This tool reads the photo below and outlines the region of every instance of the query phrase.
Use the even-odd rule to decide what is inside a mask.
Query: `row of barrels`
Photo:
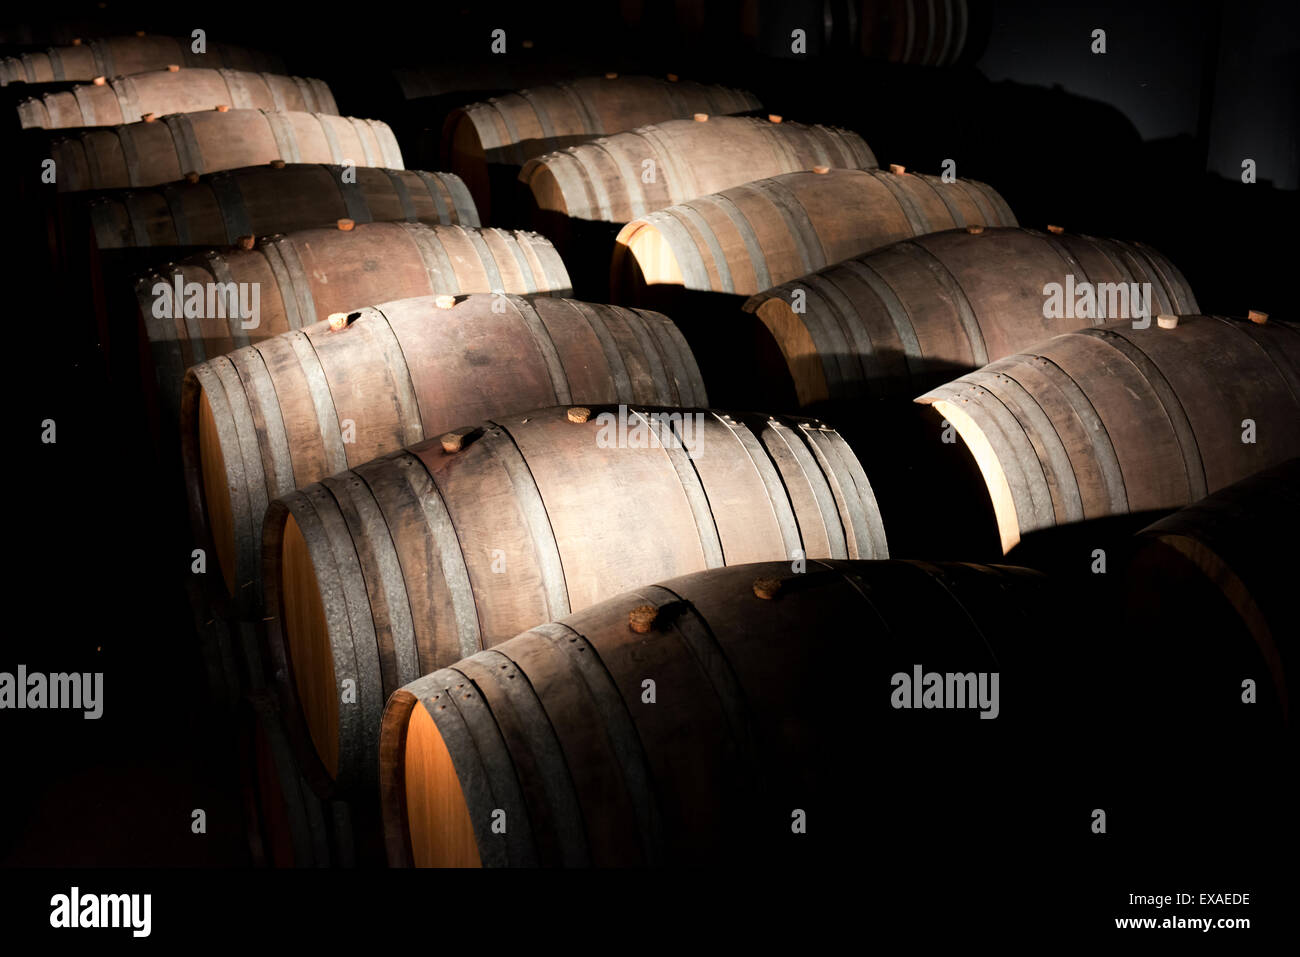
[[[541,212],[628,229],[615,270],[624,307],[572,299],[566,262],[538,235],[479,228],[471,193],[454,174],[397,175],[402,163],[384,162],[355,190],[336,151],[299,168],[225,156],[183,172],[235,170],[144,194],[95,197],[96,227],[138,247],[219,227],[242,245],[142,275],[138,300],[168,401],[177,401],[194,527],[217,561],[210,598],[240,620],[266,618],[244,640],[243,682],[252,688],[263,821],[286,812],[294,856],[343,857],[354,813],[380,795],[391,862],[469,864],[697,862],[760,852],[790,833],[790,808],[822,807],[841,784],[807,746],[831,722],[817,706],[774,724],[775,694],[811,683],[843,621],[880,621],[881,633],[920,641],[957,621],[973,651],[949,658],[962,672],[1030,646],[1029,572],[887,561],[889,531],[857,449],[832,427],[773,405],[763,414],[705,411],[718,400],[683,328],[645,306],[650,285],[749,296],[747,333],[774,346],[801,397],[917,396],[925,373],[970,376],[924,396],[953,425],[978,463],[999,517],[1028,506],[1039,526],[1128,510],[1151,501],[1173,507],[1295,454],[1295,330],[1186,315],[1173,327],[1135,328],[1141,310],[1080,334],[1074,316],[1047,317],[1042,288],[1065,279],[1150,286],[1161,315],[1197,311],[1178,271],[1146,246],[1023,230],[991,187],[881,170],[856,133],[746,117],[654,118],[628,134],[589,114],[574,134],[557,125],[563,102],[582,112],[572,88],[548,100],[521,96],[551,150],[570,134],[585,141],[550,153],[505,150]],[[145,154],[178,154],[176,132],[204,118],[215,134],[237,113],[277,131],[294,113],[213,110],[119,129],[167,128]],[[257,318],[182,306],[186,290],[234,283],[262,291]],[[1163,468],[1174,450],[1203,477],[1142,497],[1143,454]],[[641,705],[647,669],[666,674],[692,704],[671,719]],[[1173,439],[1144,447],[1131,399],[1146,387],[1144,414],[1164,413]],[[722,809],[777,767],[789,775],[725,825]],[[1258,431],[1236,445],[1224,436],[1225,421],[1252,408]],[[1237,406],[1215,392],[1236,389],[1235,375],[1255,384]],[[495,114],[510,137],[520,102]],[[300,183],[300,201],[276,204],[286,183]],[[685,754],[676,722],[700,731]],[[366,213],[328,224],[339,203]],[[1232,356],[1233,382],[1216,375],[1223,355]],[[1024,357],[1058,371],[1010,368]],[[159,316],[160,286],[178,309]]]

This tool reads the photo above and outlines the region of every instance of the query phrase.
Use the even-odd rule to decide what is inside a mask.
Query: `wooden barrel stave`
[[[548,621],[594,603],[614,592],[671,573],[765,558],[797,558],[788,535],[808,558],[826,557],[827,524],[833,524],[846,557],[883,554],[886,548],[870,492],[851,452],[835,432],[796,420],[701,413],[701,420],[654,420],[657,425],[685,431],[686,447],[602,448],[597,436],[615,439],[614,409],[592,405],[593,418],[576,425],[561,407],[496,418],[482,425],[455,455],[428,441],[359,468],[383,519],[360,522],[351,548],[317,531],[328,496],[295,492],[272,503],[264,528],[264,575],[270,656],[283,681],[287,714],[299,700],[335,699],[337,682],[366,680],[359,661],[373,657],[375,621],[390,629],[395,619],[387,609],[349,624],[365,602],[348,598],[349,615],[342,613],[346,576],[374,602],[405,604],[411,610],[410,633],[390,639],[418,659],[418,672],[429,673],[461,652],[490,646],[529,622]],[[375,725],[344,725],[323,712],[298,707],[300,755],[322,793],[357,787],[373,767]],[[334,673],[295,671],[294,656],[302,641],[334,650]],[[323,582],[323,616],[303,615],[297,596],[315,574]],[[408,602],[387,590],[398,579],[379,571],[380,554],[395,549]],[[763,453],[775,441],[801,448],[800,474]],[[288,559],[284,544],[303,521],[312,560]],[[655,507],[654,521],[646,521],[629,510],[642,501]],[[382,701],[395,687],[372,683],[366,699]],[[352,494],[342,474],[332,480],[333,495]],[[437,571],[409,558],[437,554]],[[652,411],[633,407],[631,427]],[[428,632],[434,609],[442,631]],[[820,484],[825,512],[813,490]],[[310,740],[329,742],[311,751]]]
[[[753,182],[664,209],[626,224],[618,235],[611,265],[611,288],[632,301],[640,301],[648,284],[682,284],[688,289],[751,295],[898,240],[958,226],[1015,226],[1015,217],[991,206],[992,217],[964,200],[969,182],[947,184],[934,177],[867,170],[834,169],[825,173],[795,172]]]
[[[1131,322],[1116,322],[1059,336],[918,397],[948,417],[980,463],[994,506],[1005,552],[1025,533],[1088,517],[1176,508],[1300,452],[1295,422],[1300,412],[1300,399],[1283,369],[1295,367],[1300,345],[1295,329],[1279,323],[1267,339],[1245,322],[1215,317],[1183,316],[1176,329],[1134,329]],[[1022,390],[1021,409],[1037,408],[1032,414],[1008,412],[1000,397],[1013,383]],[[1056,391],[1041,391],[1041,380],[1020,370],[1033,369],[1055,380]],[[1051,503],[1051,486],[1075,490]],[[1255,441],[1244,441],[1247,419],[1255,423]],[[1055,436],[1041,434],[1049,425]]]
[[[1195,308],[1195,298],[1176,269],[1151,248],[1075,235],[1055,235],[1022,228],[986,228],[976,233],[951,230],[896,243],[752,295],[743,308],[762,322],[784,358],[798,401],[805,407],[829,400],[848,400],[866,396],[899,397],[1006,356],[1052,334],[1102,322],[1103,318],[1046,317],[1046,284],[1065,285],[1068,274],[1078,283],[1151,283],[1150,312],[1154,315],[1162,301]],[[805,313],[795,313],[792,302],[800,289],[805,297]],[[1126,315],[1133,314],[1127,294],[1123,303]]]

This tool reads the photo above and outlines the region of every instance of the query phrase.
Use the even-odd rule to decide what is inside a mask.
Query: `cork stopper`
[[[151,112],[142,114],[142,121],[147,123],[156,122],[156,115]]]
[[[900,164],[890,164],[889,168],[891,173],[895,175],[901,175],[905,174],[906,170],[905,166]]]
[[[195,171],[190,171],[185,174],[186,181],[192,184],[197,184],[200,180],[200,174]]]
[[[136,37],[143,37],[147,34],[142,30],[138,30],[134,32]]]
[[[781,579],[771,578],[758,578],[753,583],[753,592],[759,599],[770,600],[774,599],[781,590],[782,584]]]
[[[782,115],[776,114],[769,114],[767,118],[770,122],[774,124],[778,124],[782,123],[783,119]]]
[[[812,171],[816,174],[823,175],[828,174],[830,170],[830,166],[819,165],[813,167]]]
[[[969,225],[965,228],[969,234],[977,235],[983,232],[985,227],[982,225]]]
[[[348,313],[331,313],[327,318],[327,322],[331,331],[339,331],[347,326],[347,319]]]
[[[629,627],[634,633],[645,634],[651,631],[655,623],[659,611],[653,605],[643,605],[635,608],[629,613]]]
[[[695,113],[693,116],[694,121],[699,122],[707,122],[710,116],[706,113]]]
[[[98,86],[105,86],[107,81],[105,76],[95,76],[92,81],[93,85]]]
[[[341,218],[336,221],[337,228],[341,231],[350,231],[356,226],[355,221],[349,218]]]
[[[272,159],[269,164],[272,168],[281,169],[286,166],[286,162],[282,159]]]
[[[611,80],[618,78],[618,72],[608,72],[604,74],[606,79]]]
[[[180,68],[179,64],[168,64],[166,68],[168,72],[179,72]]]
[[[446,433],[440,437],[440,443],[445,453],[450,454],[454,454],[462,450],[464,446],[464,440],[470,435],[472,430],[461,430]]]
[[[585,423],[589,420],[591,413],[591,409],[584,407],[570,407],[566,413],[568,421],[577,424],[581,424]]]
[[[229,112],[230,108],[229,104],[218,104],[215,108],[216,111],[221,112]]]
[[[436,308],[444,310],[452,309],[456,304],[456,299],[454,295],[442,294],[435,297],[435,304]]]
[[[1268,314],[1264,312],[1255,310],[1248,310],[1248,319],[1255,324],[1265,324],[1268,320]]]
[[[252,235],[242,235],[237,238],[236,243],[237,247],[243,250],[252,250],[255,245],[255,237]]]
[[[1064,233],[1064,228],[1058,225],[1049,224],[1047,227],[1048,232],[1054,234],[1058,235]]]
[[[1161,314],[1157,316],[1157,324],[1159,328],[1166,329],[1173,329],[1177,327],[1178,323],[1178,316],[1167,314]]]
[[[668,82],[678,82],[679,78],[677,74],[671,73],[666,74],[666,78]]]
[[[76,46],[82,46],[82,38],[77,37],[72,39],[71,45]]]

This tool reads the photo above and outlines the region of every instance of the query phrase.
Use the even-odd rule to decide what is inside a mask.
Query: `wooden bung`
[[[339,218],[336,222],[337,228],[341,231],[351,231],[356,225],[355,221],[349,218]]]
[[[237,237],[236,244],[241,250],[250,250],[254,248],[256,240],[254,235],[242,235]]]
[[[1248,310],[1248,318],[1251,322],[1262,325],[1268,321],[1268,313],[1255,310]]]
[[[906,167],[899,164],[890,164],[889,168],[890,172],[896,175],[903,175],[906,171]]]
[[[454,308],[456,304],[456,297],[452,295],[444,294],[435,297],[435,307],[442,310],[448,310]]]
[[[759,578],[754,580],[752,587],[754,594],[759,598],[767,600],[774,599],[780,591],[782,586],[782,581],[777,578]]]
[[[652,605],[641,605],[629,611],[629,629],[639,634],[647,634],[652,630],[658,616],[658,610]]]
[[[180,66],[176,64],[169,64],[166,69],[170,72],[179,72]]]
[[[1060,226],[1056,225],[1049,224],[1047,227],[1048,232],[1054,234],[1059,235],[1064,233],[1064,228]]]
[[[591,409],[584,407],[572,407],[567,410],[567,420],[576,424],[582,424],[588,421],[591,413]]]
[[[1157,324],[1160,329],[1173,329],[1177,327],[1178,323],[1178,316],[1169,314],[1161,314],[1157,316]]]

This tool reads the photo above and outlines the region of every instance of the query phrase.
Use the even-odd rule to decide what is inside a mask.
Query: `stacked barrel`
[[[1204,662],[1225,660],[1260,688],[1262,724],[1287,723],[1291,626],[1278,588],[1229,516],[1296,515],[1294,466],[1251,478],[1300,455],[1300,332],[1267,316],[1204,316],[1178,267],[1144,242],[1023,226],[994,183],[878,163],[870,132],[768,114],[750,91],[667,76],[577,76],[476,102],[471,82],[441,129],[441,170],[406,170],[397,136],[382,119],[339,116],[331,88],[254,51],[224,46],[196,59],[182,40],[112,37],[3,62],[3,81],[31,88],[18,110],[21,126],[48,132],[48,220],[60,261],[138,392],[169,482],[188,517],[186,586],[210,666],[209,685],[243,747],[253,858],[264,863],[495,866],[826,862],[841,853],[826,823],[852,786],[843,749],[872,721],[891,739],[882,759],[906,764],[916,740],[960,766],[1023,774],[1011,755],[1045,722],[1070,723],[1051,696],[1025,690],[1045,668],[1074,673],[1073,645],[1045,648],[1034,623],[1079,582],[1001,563],[1025,538],[1127,516],[1141,532],[1126,604],[1135,623],[1160,615],[1171,578],[1231,626],[1203,660],[1182,662],[1203,697],[1229,694]],[[890,680],[916,670],[1001,677],[1011,712],[970,685],[977,720],[915,729],[920,686],[890,704]],[[898,38],[866,23],[851,44],[887,56],[942,64],[962,52],[958,34]],[[950,808],[925,796],[919,762],[897,819],[942,829]],[[862,677],[860,713],[836,687],[842,667]]]

